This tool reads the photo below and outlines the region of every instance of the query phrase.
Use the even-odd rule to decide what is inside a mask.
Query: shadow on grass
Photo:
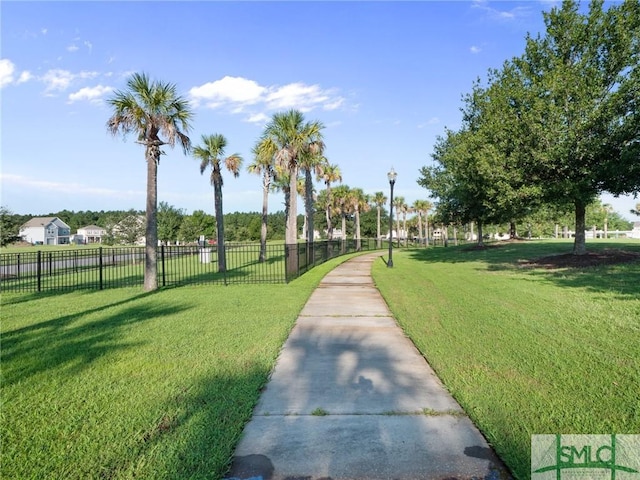
[[[138,301],[155,293],[150,291],[120,301],[26,326],[2,334],[2,359],[4,384],[9,385],[35,375],[67,366],[69,376],[90,366],[92,362],[103,355],[114,351],[135,347],[135,343],[122,343],[118,341],[121,329],[133,324],[182,311],[189,307],[176,305],[168,307],[145,304]],[[128,304],[133,305],[99,317],[92,321],[82,321],[85,317]]]
[[[141,471],[135,472],[134,476],[157,476],[169,480],[182,480],[186,478],[222,478],[229,468],[235,449],[246,423],[250,420],[261,391],[267,381],[270,370],[264,365],[250,364],[244,369],[237,369],[237,374],[217,375],[206,377],[168,398],[161,408],[164,414],[144,431],[139,432],[132,448],[137,452],[127,460],[116,459],[104,468],[104,478],[118,478],[124,472],[130,472],[142,466]]]
[[[640,294],[640,260],[612,264],[581,267],[549,268],[536,268],[532,266],[523,269],[523,264],[540,258],[571,254],[572,244],[566,243],[517,241],[491,244],[482,249],[465,246],[442,248],[417,249],[408,251],[408,255],[414,260],[427,263],[458,263],[477,262],[484,263],[487,267],[478,267],[478,270],[494,271],[512,271],[521,274],[530,275],[532,279],[539,279],[556,284],[561,287],[586,289],[593,292],[614,294],[621,299],[637,299]],[[601,252],[607,250],[623,250],[627,252],[640,253],[640,243],[599,242],[587,244],[587,251],[592,252]]]

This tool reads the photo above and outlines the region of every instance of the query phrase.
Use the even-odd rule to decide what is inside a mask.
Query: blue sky
[[[111,112],[104,101],[114,90],[125,88],[125,80],[133,72],[146,72],[154,79],[176,83],[179,92],[193,103],[195,114],[191,139],[197,145],[202,134],[221,133],[228,139],[227,154],[238,153],[250,164],[251,150],[269,117],[276,112],[297,107],[309,119],[323,122],[327,158],[341,167],[344,184],[361,188],[367,193],[389,190],[386,174],[392,166],[399,173],[394,194],[404,196],[408,203],[428,197],[428,192],[416,184],[420,167],[428,164],[436,136],[460,125],[461,96],[470,90],[474,80],[523,51],[527,32],[535,35],[544,28],[541,12],[556,4],[548,1],[294,2],[2,2],[2,6],[0,78],[2,109],[1,157],[2,204],[17,213],[43,214],[64,209],[81,210],[145,209],[146,172],[143,148],[131,138],[111,137],[105,126]],[[208,175],[200,176],[198,162],[177,148],[161,158],[158,175],[158,198],[190,213],[198,208],[213,213],[213,194]],[[244,170],[238,179],[225,175],[224,212],[261,210],[261,181]],[[604,198],[628,219],[636,200]],[[270,200],[270,211],[283,210],[283,195],[273,194]]]

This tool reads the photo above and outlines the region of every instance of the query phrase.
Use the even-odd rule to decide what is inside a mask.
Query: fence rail
[[[218,247],[204,248],[196,246],[162,246],[158,248],[157,268],[159,286],[163,287],[187,284],[231,284],[286,283],[300,276],[315,266],[337,256],[361,250],[376,250],[376,241],[371,239],[341,241],[337,240],[315,242],[311,244],[301,243],[292,245],[276,244],[267,244],[262,262],[260,243],[225,243],[223,250],[227,270],[220,271],[218,261]],[[37,292],[84,289],[102,289],[144,285],[145,247],[111,248],[99,247],[90,249],[58,250],[0,254],[0,292]]]

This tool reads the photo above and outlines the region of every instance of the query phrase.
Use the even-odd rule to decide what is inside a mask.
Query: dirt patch
[[[547,256],[527,261],[520,262],[519,266],[526,268],[542,268],[549,269],[572,268],[580,268],[627,263],[636,261],[640,261],[640,253],[615,249],[603,249],[605,250],[594,252],[588,252],[583,255],[575,255],[571,253]]]

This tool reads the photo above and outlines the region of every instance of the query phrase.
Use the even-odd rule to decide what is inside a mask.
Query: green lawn
[[[226,470],[237,441],[274,364],[277,354],[304,303],[323,275],[350,256],[329,261],[287,285],[194,286],[162,290],[149,294],[130,288],[57,294],[2,294],[2,460],[0,470],[1,478],[151,479],[220,478]]]
[[[194,286],[166,289],[148,295],[135,288],[55,294],[2,294],[2,456],[0,478],[147,479],[220,478],[226,470],[237,441],[296,316],[323,275],[349,256],[327,262],[287,285]],[[538,433],[640,433],[640,263],[575,270],[534,270],[517,267],[518,261],[571,250],[570,242],[513,242],[479,252],[457,247],[394,251],[394,269],[387,269],[382,261],[374,262],[373,277],[402,326],[518,478],[529,478],[530,434]],[[611,247],[640,251],[640,242],[589,242],[588,249]]]
[[[530,435],[547,433],[640,433],[640,262],[614,266],[553,270],[519,268],[516,262],[549,254],[571,252],[571,244],[567,242],[511,243],[481,251],[473,251],[464,247],[429,249],[395,252],[393,269],[388,269],[381,261],[374,264],[374,279],[398,321],[452,393],[519,479],[530,478]],[[588,249],[619,248],[640,252],[640,242],[596,242],[589,242]]]

